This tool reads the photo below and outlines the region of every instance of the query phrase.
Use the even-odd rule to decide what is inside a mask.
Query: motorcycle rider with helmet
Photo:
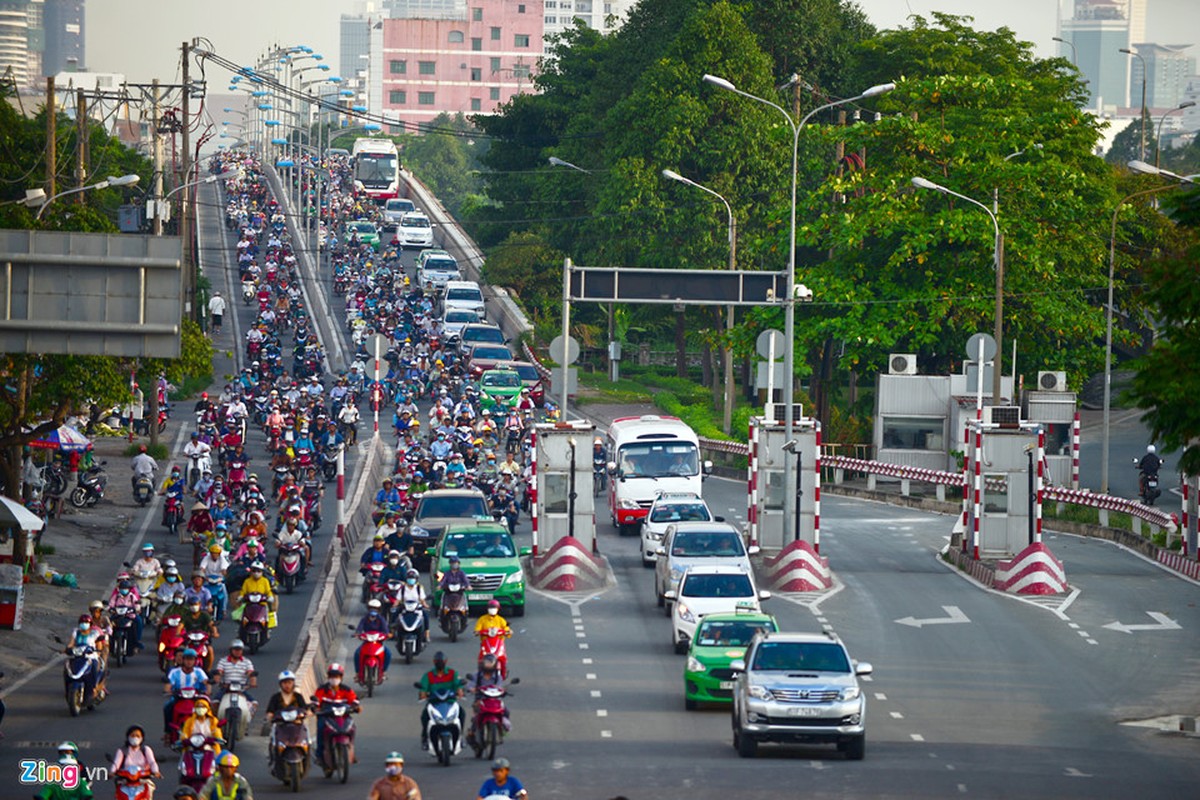
[[[331,663],[327,670],[327,682],[321,685],[314,694],[312,706],[315,712],[320,715],[323,707],[327,704],[338,702],[348,704],[356,714],[362,709],[356,694],[353,690],[342,685],[345,670],[339,663]],[[316,762],[323,765],[324,741],[320,723],[317,730]],[[357,758],[355,754],[355,744],[351,740],[350,747],[350,763],[357,763]]]
[[[1163,463],[1163,459],[1157,454],[1155,445],[1151,444],[1147,446],[1145,455],[1138,461],[1139,479],[1139,495],[1145,495],[1145,485],[1147,478],[1157,477]]]
[[[356,636],[371,632],[380,633],[386,636],[390,633],[389,623],[386,617],[382,612],[382,602],[374,598],[368,601],[368,612],[360,620],[355,629]],[[356,669],[355,679],[360,685],[363,681],[363,676],[361,658],[362,644],[354,652],[354,661]],[[391,651],[384,646],[384,661],[383,668],[379,677],[380,682],[386,681],[386,673],[391,661]]]
[[[419,605],[423,619],[423,629],[425,642],[429,642],[430,638],[429,615],[429,600],[423,586],[419,582],[419,573],[414,569],[409,569],[406,575],[405,580],[397,596],[397,603],[401,608],[407,600],[415,600]]]
[[[462,698],[465,681],[458,676],[455,670],[447,667],[446,657],[443,651],[437,651],[433,657],[433,668],[425,673],[422,677],[419,688],[419,699],[424,700],[437,688],[444,686],[454,689],[458,698]],[[426,751],[430,748],[427,732],[429,719],[427,706],[423,706],[421,717],[421,748]]]
[[[478,713],[481,705],[478,697],[481,691],[490,687],[503,688],[505,681],[500,672],[497,658],[491,654],[487,654],[481,659],[478,670],[473,679],[469,683],[470,688],[475,697],[473,704],[473,712],[470,728],[467,735],[467,742],[474,747],[476,743],[476,735],[478,728]],[[506,733],[512,729],[508,709],[505,705],[503,720],[503,726]]]
[[[142,638],[144,627],[144,621],[140,613],[141,598],[133,582],[127,573],[122,573],[118,578],[117,585],[110,596],[108,603],[109,609],[122,608],[131,608],[135,613],[134,619],[135,629],[135,644],[138,651],[143,650]]]

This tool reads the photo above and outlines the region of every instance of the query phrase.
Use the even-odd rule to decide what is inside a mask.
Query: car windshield
[[[650,514],[650,521],[658,523],[684,521],[710,521],[711,517],[706,506],[702,503],[671,503],[656,506]]]
[[[620,448],[618,462],[620,474],[624,477],[649,477],[694,476],[699,473],[697,448],[694,443],[683,441],[671,441],[669,442],[635,442],[624,445]]]
[[[464,332],[464,339],[469,342],[489,342],[501,345],[504,341],[504,334],[499,328],[483,327],[479,327],[470,329]]]
[[[430,227],[430,223],[428,219],[424,217],[412,216],[406,216],[401,219],[400,225],[404,227],[417,228],[426,228]]]
[[[392,199],[387,202],[386,206],[386,210],[404,212],[411,211],[416,207],[410,200]]]
[[[463,323],[468,324],[478,322],[478,317],[475,312],[467,310],[460,310],[458,311],[447,311],[445,318],[445,322],[450,323]]]
[[[510,535],[500,532],[488,533],[451,533],[447,535],[443,549],[443,556],[457,555],[461,558],[477,558],[481,557],[506,558],[513,558],[516,554]]]
[[[480,290],[467,287],[469,288],[453,288],[448,290],[446,296],[446,300],[461,300],[482,302],[482,296]]]
[[[697,643],[701,646],[712,646],[747,647],[754,635],[760,632],[766,632],[778,630],[773,622],[765,621],[746,622],[742,621],[709,621],[705,620],[701,625],[697,635]]]
[[[432,258],[427,260],[421,268],[428,272],[457,272],[457,262],[451,259],[434,259]]]
[[[491,345],[481,345],[475,347],[471,353],[471,358],[476,359],[485,359],[508,360],[512,359],[512,353],[507,347]]]
[[[423,497],[416,516],[418,519],[437,518],[465,518],[490,517],[484,498],[477,496],[460,496],[430,497]]]
[[[361,234],[365,233],[370,234],[376,234],[376,228],[372,223],[366,222],[360,222],[358,223],[352,223],[351,228],[355,231]]]
[[[687,576],[681,590],[681,596],[704,598],[746,598],[754,596],[753,587],[748,576],[744,574],[701,574]]]
[[[485,372],[481,379],[481,386],[488,388],[516,388],[522,385],[519,375],[514,372]]]
[[[682,532],[676,534],[672,542],[671,555],[685,557],[739,557],[745,554],[740,537],[735,532]]]
[[[814,671],[844,673],[850,672],[850,665],[843,648],[836,643],[810,642],[763,642],[756,650],[751,669],[758,670]]]
[[[523,382],[535,382],[539,380],[540,376],[535,367],[529,364],[513,364],[512,369],[519,374],[520,378]]]

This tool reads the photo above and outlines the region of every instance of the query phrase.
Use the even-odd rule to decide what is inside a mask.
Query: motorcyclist
[[[151,587],[157,586],[163,574],[163,567],[159,560],[154,556],[154,545],[148,542],[142,546],[142,556],[134,562],[131,568],[132,574],[136,577],[153,581]]]
[[[69,637],[67,646],[63,651],[69,654],[73,647],[82,646],[90,647],[93,651],[86,657],[93,663],[97,678],[94,692],[97,700],[102,700],[106,695],[106,671],[104,667],[107,662],[107,644],[103,629],[94,626],[92,614],[84,614],[79,617],[76,627]]]
[[[183,498],[186,491],[186,483],[183,479],[180,467],[173,466],[169,475],[164,481],[158,493],[163,496],[178,503],[182,509]],[[162,523],[164,526],[168,524],[166,513],[166,504],[164,504],[163,518]]]
[[[185,743],[192,735],[198,735],[215,740],[213,745],[214,753],[219,754],[221,749],[220,745],[224,740],[219,720],[214,715],[209,701],[204,698],[197,698],[194,703],[192,713],[182,723],[180,734],[180,740]]]
[[[141,599],[133,582],[127,577],[122,576],[118,581],[117,586],[109,597],[108,605],[110,609],[119,608],[131,608],[134,612],[135,636],[137,650],[143,650],[142,637],[144,626],[144,621],[140,613]]]
[[[382,612],[382,602],[377,599],[371,599],[368,603],[368,612],[360,620],[355,630],[355,636],[370,632],[383,633],[386,637],[390,632],[388,621]],[[354,661],[356,669],[356,682],[361,684],[363,680],[361,657],[362,645],[359,645],[354,654]],[[391,657],[390,650],[385,646],[383,672],[379,675],[380,683],[386,679],[386,671],[390,665]]]
[[[207,612],[212,613],[214,607],[212,594],[205,585],[205,576],[203,571],[196,571],[191,576],[191,585],[184,590],[185,599],[190,603],[198,600],[203,610]]]
[[[209,545],[207,554],[202,559],[199,566],[199,570],[206,575],[216,573],[224,576],[229,568],[230,564],[228,556],[224,551],[221,545],[215,542]]]
[[[444,593],[451,584],[458,584],[463,592],[469,591],[471,586],[469,576],[461,570],[460,558],[456,555],[449,556],[449,568],[439,582],[439,587]]]
[[[135,774],[144,770],[149,772],[150,777],[163,778],[153,751],[149,745],[144,743],[145,737],[144,729],[139,725],[131,725],[127,730],[125,736],[125,744],[118,748],[109,771],[110,775],[114,775],[119,771],[123,769]]]
[[[458,698],[462,698],[465,681],[458,676],[455,670],[448,668],[445,653],[439,650],[433,657],[433,668],[425,673],[422,677],[419,688],[419,698],[424,701],[437,687],[448,687],[454,690]],[[422,750],[429,750],[429,744],[427,731],[429,718],[427,706],[422,708],[421,721],[421,744]]]
[[[172,719],[172,713],[178,698],[178,694],[181,689],[194,689],[197,693],[202,693],[209,682],[209,677],[202,668],[197,665],[197,654],[195,650],[189,647],[182,650],[180,654],[181,665],[173,668],[168,672],[164,685],[164,693],[169,696],[163,707],[164,725],[164,731],[169,730]]]
[[[365,551],[360,558],[360,568],[365,571],[370,565],[378,563],[386,563],[389,551],[386,546],[386,537],[380,532],[376,532],[372,541],[372,546]]]
[[[501,635],[506,638],[511,637],[512,631],[505,618],[499,614],[500,606],[499,601],[493,599],[488,601],[486,613],[479,617],[475,626],[474,634],[482,640],[485,636]],[[506,665],[501,661],[501,672],[506,674]]]
[[[265,565],[260,561],[255,561],[250,566],[250,574],[243,582],[239,590],[238,601],[239,605],[244,605],[248,594],[256,593],[264,595],[271,611],[276,611],[278,599],[273,590],[270,580],[265,577]]]
[[[1139,484],[1139,494],[1145,495],[1145,483],[1147,478],[1157,477],[1163,463],[1162,459],[1157,453],[1156,445],[1151,444],[1147,446],[1145,454],[1138,463],[1138,468],[1140,473]]]
[[[289,517],[286,521],[284,526],[276,536],[276,544],[281,549],[294,544],[303,546],[304,557],[301,563],[299,576],[303,579],[306,573],[308,565],[311,561],[311,544],[306,532],[300,528],[300,520],[294,517]]]
[[[283,670],[278,676],[279,691],[273,694],[269,701],[265,716],[264,727],[264,736],[266,732],[265,726],[274,722],[278,714],[283,711],[293,709],[303,712],[310,706],[302,694],[295,690],[296,676],[291,670]]]
[[[198,796],[199,800],[225,800],[229,798],[236,800],[253,800],[251,787],[247,779],[237,771],[240,762],[237,756],[231,752],[221,753],[217,761],[217,774],[211,777],[206,784],[202,787]]]
[[[449,456],[452,451],[452,445],[448,440],[444,432],[439,432],[435,441],[431,443],[429,448],[431,456],[436,460],[441,461],[445,461]]]
[[[335,662],[330,665],[327,670],[327,682],[321,685],[314,694],[313,701],[314,710],[319,717],[328,704],[340,702],[348,704],[356,714],[361,708],[356,693],[351,689],[342,685],[344,670],[341,665]],[[324,737],[321,733],[321,727],[318,723],[318,730],[316,754],[316,761],[323,764],[324,742]],[[354,753],[354,741],[350,742],[351,763],[356,763],[357,759]]]
[[[258,704],[249,691],[257,686],[257,672],[251,660],[244,655],[244,644],[241,639],[236,639],[231,643],[228,655],[221,658],[214,666],[212,681],[215,690],[213,694],[214,700],[219,701],[227,687],[233,683],[241,683],[246,700],[251,704],[251,715],[255,712]]]
[[[144,477],[149,478],[153,482],[154,475],[158,469],[158,463],[148,454],[146,445],[140,445],[138,455],[133,458],[131,462],[131,468],[133,473],[131,481],[131,485],[135,490],[139,479]]]
[[[468,682],[468,688],[474,695],[472,720],[467,736],[467,741],[474,746],[478,727],[478,714],[481,704],[479,697],[483,689],[491,687],[503,688],[505,683],[504,679],[500,672],[497,658],[489,653],[481,659],[478,671]],[[503,722],[505,732],[511,731],[511,723],[507,707],[505,707]]]
[[[65,753],[60,745],[59,757],[56,763],[62,768],[72,767],[79,771],[79,781],[73,788],[67,789],[59,782],[47,783],[38,794],[32,795],[37,800],[90,800],[94,795],[85,769],[78,762],[75,751],[75,746],[71,744],[71,750]]]
[[[389,550],[387,556],[386,566],[378,578],[381,583],[386,583],[390,581],[397,581],[403,583],[406,579],[410,568],[410,564],[398,550]]]
[[[374,520],[377,524],[384,514],[389,511],[400,511],[401,497],[399,491],[393,487],[393,480],[389,477],[382,480],[382,488],[376,493],[375,500],[375,504],[376,508]]]
[[[188,443],[184,446],[184,455],[192,462],[199,464],[202,469],[208,458],[212,448],[208,443],[200,439],[198,432],[193,432]]]
[[[191,597],[187,602],[187,609],[180,615],[185,628],[188,632],[202,631],[207,634],[212,641],[219,637],[219,632],[211,614],[203,608],[202,600],[198,597]]]

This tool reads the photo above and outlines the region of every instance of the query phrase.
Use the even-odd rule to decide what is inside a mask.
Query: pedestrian
[[[385,777],[379,779],[372,785],[368,798],[372,800],[421,800],[421,794],[418,784],[411,778],[402,774],[405,759],[401,753],[393,751],[385,758]]]
[[[519,780],[509,774],[510,770],[510,762],[505,758],[497,758],[492,765],[492,777],[483,783],[479,791],[477,800],[495,797],[523,798],[528,800],[528,793]]]
[[[222,322],[226,307],[226,302],[219,291],[215,291],[208,304],[208,309],[211,316],[211,326],[213,335],[218,335],[221,331]]]

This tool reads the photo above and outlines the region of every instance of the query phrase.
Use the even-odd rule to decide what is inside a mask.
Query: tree
[[[1113,143],[1105,155],[1105,160],[1114,165],[1123,166],[1133,160],[1145,160],[1153,163],[1153,155],[1157,141],[1153,122],[1148,109],[1142,121],[1133,120],[1114,137]],[[1146,139],[1144,149],[1140,141],[1144,130]]]
[[[1152,439],[1162,443],[1163,449],[1169,452],[1182,451],[1179,462],[1180,470],[1190,476],[1200,475],[1200,404],[1196,400],[1200,393],[1200,372],[1195,368],[1200,361],[1200,190],[1193,190],[1163,204],[1190,234],[1188,244],[1151,263],[1145,271],[1148,298],[1156,324],[1156,338],[1149,352],[1135,363],[1136,370],[1131,392],[1137,406],[1145,410],[1144,421],[1150,426]]]

